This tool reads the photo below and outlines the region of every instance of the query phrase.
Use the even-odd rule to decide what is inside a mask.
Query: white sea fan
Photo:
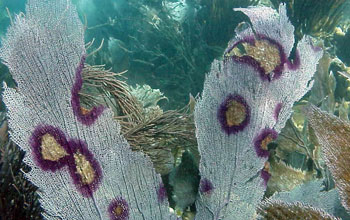
[[[348,166],[350,159],[349,142],[350,124],[346,121],[333,115],[323,111],[315,106],[311,105],[305,108],[305,111],[311,126],[313,129],[320,145],[324,156],[323,157],[327,166],[331,172],[334,179],[335,185],[339,192],[342,204],[349,213],[350,207],[350,188],[349,179],[350,171]]]
[[[231,42],[225,53],[224,61],[214,61],[205,81],[202,97],[196,105],[195,114],[196,133],[201,156],[200,167],[201,182],[200,187],[200,197],[196,203],[197,211],[196,219],[252,219],[256,214],[256,207],[261,200],[265,189],[260,173],[263,168],[267,155],[266,144],[275,138],[291,115],[294,102],[300,99],[312,86],[311,79],[315,71],[318,61],[322,55],[322,51],[312,46],[311,38],[305,37],[298,43],[296,56],[292,63],[288,59],[294,43],[294,29],[286,15],[286,6],[282,4],[279,10],[279,14],[269,7],[252,7],[245,9],[234,9],[244,13],[251,19],[252,27],[242,31],[237,31],[238,36]],[[246,44],[247,48],[262,53],[261,57],[243,55],[234,51],[238,44]],[[271,72],[265,70],[272,64],[262,62],[270,62],[269,57],[274,58],[276,65]],[[256,49],[260,44],[267,46],[265,51],[261,48]],[[263,171],[262,176],[266,181],[267,175]]]
[[[309,206],[308,204],[304,204],[300,202],[296,202],[290,203],[284,201],[276,200],[271,200],[267,199],[261,204],[259,208],[259,212],[263,217],[263,219],[274,220],[283,220],[281,219],[296,220],[304,219],[311,220],[340,220],[340,218],[335,217],[326,212],[321,209]]]
[[[78,17],[76,10],[69,0],[28,0],[25,13],[17,16],[13,25],[9,28],[0,50],[0,57],[8,67],[18,85],[17,90],[8,88],[5,84],[4,101],[8,109],[9,124],[11,139],[27,152],[24,161],[33,169],[25,176],[39,188],[40,202],[45,211],[43,215],[48,219],[143,219],[147,218],[158,219],[176,219],[169,211],[168,202],[158,196],[165,196],[165,192],[159,175],[155,172],[149,159],[140,153],[132,152],[127,142],[120,134],[120,126],[113,118],[112,110],[106,109],[92,121],[91,125],[82,124],[73,111],[72,102],[72,96],[76,92],[73,87],[77,82],[79,71],[83,67],[82,58],[85,54],[84,41],[84,28]]]
[[[336,214],[335,207],[340,204],[339,193],[336,188],[329,191],[322,191],[324,187],[323,184],[323,180],[319,179],[318,180],[314,180],[304,184],[299,185],[292,190],[288,192],[282,192],[276,193],[269,199],[276,200],[280,200],[287,203],[302,202],[300,203],[306,204],[313,207],[321,209],[325,211],[334,215]]]

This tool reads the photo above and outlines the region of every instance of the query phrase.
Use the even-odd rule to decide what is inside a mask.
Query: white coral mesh
[[[74,82],[75,70],[81,57],[85,53],[84,42],[84,29],[78,17],[75,7],[67,0],[29,0],[26,9],[26,14],[17,16],[14,24],[8,30],[6,38],[2,40],[2,47],[0,51],[0,57],[8,67],[18,85],[17,90],[5,87],[4,96],[4,101],[8,109],[10,134],[13,141],[26,151],[25,161],[32,169],[26,176],[39,188],[40,202],[46,211],[44,215],[47,219],[103,219],[109,219],[108,206],[112,200],[118,197],[124,198],[129,204],[130,219],[144,219],[152,215],[152,219],[175,219],[174,215],[170,215],[167,201],[158,203],[157,190],[161,180],[160,176],[156,174],[149,159],[140,153],[133,153],[125,139],[120,133],[120,125],[113,120],[113,113],[108,108],[93,125],[88,127],[81,124],[76,120],[70,104],[71,88]],[[69,139],[80,139],[86,142],[89,149],[100,164],[102,169],[102,177],[101,185],[91,198],[83,197],[76,189],[66,167],[56,172],[50,172],[42,171],[34,162],[28,141],[36,126],[42,124],[52,125],[61,129]]]
[[[297,49],[300,55],[300,68],[291,71],[286,64],[280,78],[271,81],[261,80],[257,71],[250,65],[233,60],[229,58],[225,61],[215,61],[205,81],[202,97],[196,105],[195,112],[196,133],[201,156],[200,167],[200,174],[202,178],[206,178],[213,183],[214,189],[211,195],[201,194],[196,204],[198,212],[195,219],[252,219],[255,214],[256,207],[262,198],[265,189],[259,174],[266,160],[258,157],[254,149],[253,140],[263,128],[271,128],[279,132],[284,126],[291,114],[294,102],[300,99],[312,86],[311,78],[316,70],[316,66],[322,54],[322,51],[314,51],[310,38],[304,37],[298,44]],[[294,29],[286,16],[285,6],[281,5],[279,15],[270,8],[253,7],[246,9],[237,9],[247,14],[252,21],[254,32],[250,29],[238,33],[232,44],[252,33],[262,33],[282,45],[288,58],[294,42]],[[222,129],[217,116],[219,107],[229,94],[240,94],[251,108],[251,115],[250,122],[244,130],[235,134],[227,135]],[[275,106],[279,103],[283,103],[277,122],[274,117]]]

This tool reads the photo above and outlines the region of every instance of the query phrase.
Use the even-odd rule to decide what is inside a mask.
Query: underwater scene
[[[188,220],[295,220],[350,219],[350,0],[0,0],[0,220]]]

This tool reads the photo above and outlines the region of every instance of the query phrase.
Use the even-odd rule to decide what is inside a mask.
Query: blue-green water
[[[87,24],[86,37],[86,43],[95,38],[93,48],[97,48],[104,39],[103,48],[93,57],[88,60],[90,64],[105,64],[107,68],[111,67],[116,72],[127,70],[128,84],[148,84],[153,88],[158,88],[169,98],[168,102],[163,101],[162,106],[168,109],[180,108],[189,101],[189,93],[195,95],[201,91],[205,74],[208,70],[213,59],[221,56],[229,41],[234,35],[234,30],[238,24],[246,19],[241,13],[231,11],[235,7],[246,7],[250,5],[257,5],[259,1],[255,0],[247,1],[229,1],[225,0],[207,1],[186,0],[176,1],[147,0],[142,1],[136,0],[127,1],[121,0],[72,0],[78,9],[80,17]],[[320,5],[328,5],[323,7],[317,7],[315,11],[311,0],[305,4],[301,3],[295,3],[295,9],[290,9],[290,14],[294,16],[291,20],[303,30],[297,30],[296,36],[300,38],[304,33],[313,35],[326,34],[330,35],[325,38],[328,47],[333,47],[330,51],[339,57],[346,64],[350,65],[350,56],[346,50],[347,36],[333,35],[334,27],[342,27],[344,33],[348,33],[346,28],[349,4],[344,1],[339,1],[344,3],[337,5],[336,10],[330,9],[328,1],[321,1]],[[0,35],[4,35],[10,22],[6,7],[12,15],[24,10],[25,0],[0,0]],[[314,27],[326,22],[319,19],[323,17],[332,16],[336,18],[334,23],[319,30],[310,30]],[[266,1],[260,1],[260,4],[277,6],[280,0]],[[310,10],[306,13],[294,10]],[[7,83],[11,81],[5,75]],[[2,72],[7,72],[2,65]]]

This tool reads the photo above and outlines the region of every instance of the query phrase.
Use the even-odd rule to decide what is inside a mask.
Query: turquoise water
[[[78,9],[80,17],[87,24],[86,37],[86,43],[95,38],[93,48],[97,48],[104,39],[103,46],[99,52],[89,60],[89,64],[105,64],[107,68],[112,68],[115,73],[127,70],[128,83],[132,85],[145,83],[162,91],[169,100],[161,103],[164,108],[169,109],[180,108],[189,101],[189,93],[195,95],[201,91],[205,73],[209,71],[210,65],[213,60],[221,56],[228,42],[234,35],[234,29],[238,24],[246,19],[241,13],[231,11],[235,7],[246,7],[250,5],[257,5],[259,1],[227,1],[223,0],[211,1],[198,1],[192,0],[184,1],[160,1],[156,0],[142,1],[133,0],[129,1],[118,0],[72,0]],[[294,14],[292,20],[295,25],[305,26],[295,34],[299,37],[310,31],[312,35],[327,34],[331,35],[326,37],[327,46],[332,47],[331,52],[342,60],[346,64],[350,65],[350,57],[346,49],[347,36],[332,35],[335,26],[344,26],[342,31],[346,34],[346,21],[348,14],[348,4],[345,0],[334,9],[330,10],[330,1],[321,1],[320,5],[328,6],[314,8],[310,0],[305,4],[301,3],[295,3],[295,9],[290,9],[290,14]],[[24,10],[25,0],[1,0],[0,5],[0,35],[4,34],[10,22],[6,7],[12,15]],[[324,22],[320,21],[321,15],[327,18],[328,14],[336,18],[333,24],[323,30],[307,30]],[[260,4],[277,6],[280,0],[266,1],[260,1]],[[301,13],[305,10],[310,10],[310,13]]]

